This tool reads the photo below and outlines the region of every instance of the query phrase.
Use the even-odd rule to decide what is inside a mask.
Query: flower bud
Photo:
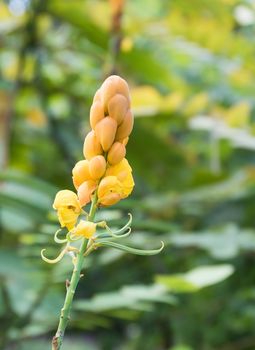
[[[90,111],[90,124],[92,129],[95,129],[96,124],[102,119],[104,118],[104,111],[103,104],[99,101],[92,103],[92,105]]]
[[[73,182],[76,189],[84,182],[88,180],[91,180],[91,176],[89,170],[89,161],[87,160],[82,160],[78,162],[77,162],[75,166],[72,171],[73,177]]]
[[[120,162],[124,158],[126,154],[126,150],[125,146],[121,143],[119,142],[115,142],[110,149],[108,153],[107,159],[110,164],[113,165],[114,165]]]
[[[96,188],[97,183],[96,182],[91,180],[92,181],[87,181],[81,184],[78,189],[78,196],[81,207],[87,204],[91,201],[91,196],[94,191]]]
[[[108,113],[111,118],[115,119],[118,125],[122,123],[129,107],[129,104],[127,98],[120,94],[116,94],[116,95],[112,97],[109,101],[108,106]]]
[[[75,236],[82,236],[88,239],[89,239],[92,237],[96,230],[96,224],[92,222],[89,221],[81,220],[79,223],[72,232]]]
[[[98,190],[98,202],[102,205],[107,206],[112,205],[116,203],[121,199],[122,191],[121,183],[119,181],[116,176],[107,176],[102,179],[99,185]]]
[[[104,174],[106,170],[106,162],[105,158],[101,155],[100,155],[92,158],[89,162],[89,170],[91,177],[93,180],[97,180],[101,178]]]
[[[129,109],[122,123],[120,124],[116,133],[116,138],[114,138],[118,141],[125,138],[129,136],[133,128],[134,120],[133,114],[132,113]]]
[[[112,75],[107,78],[102,85],[100,89],[101,91],[101,98],[104,105],[105,111],[107,112],[108,103],[111,98],[118,93],[121,94],[127,98],[128,102],[130,102],[130,96],[129,89],[128,85],[125,80],[116,75]]]
[[[93,105],[94,103],[100,101],[98,102],[102,102],[101,91],[101,89],[98,89],[95,94],[93,100]]]
[[[96,135],[104,151],[108,151],[109,149],[112,145],[114,141],[116,133],[117,127],[117,122],[113,119],[108,116],[98,122],[95,129]]]
[[[95,134],[94,129],[87,134],[87,135],[84,142],[83,151],[84,157],[89,160],[95,156],[98,155],[102,154],[103,151],[99,141]]]

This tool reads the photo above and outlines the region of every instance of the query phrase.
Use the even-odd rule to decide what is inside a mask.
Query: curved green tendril
[[[97,235],[96,234],[96,238],[112,238],[110,237],[119,238],[123,238],[129,236],[131,232],[131,230],[130,226],[132,222],[132,217],[131,213],[129,213],[127,214],[131,217],[130,218],[126,224],[121,228],[118,230],[113,232],[105,222],[102,222],[100,226],[104,228],[109,232],[107,233],[101,233]],[[127,232],[124,231],[128,230],[127,231]],[[126,233],[123,233],[124,232]]]
[[[62,231],[62,229],[60,229],[56,231],[54,235],[54,241],[59,244],[62,244],[67,242],[67,241],[66,237],[65,239],[62,239],[58,238],[58,233]]]
[[[54,264],[60,261],[64,256],[67,251],[67,247],[64,249],[63,249],[57,257],[58,258],[52,259],[46,258],[44,255],[44,251],[47,249],[42,249],[41,252],[41,256],[44,261],[50,264]]]
[[[72,237],[72,231],[71,231],[69,232],[68,232],[66,237],[67,239],[67,241],[72,242],[74,242],[79,240],[83,237],[81,235],[79,238],[79,236],[75,238]]]
[[[161,247],[157,249],[149,250],[143,250],[135,248],[130,247],[128,246],[122,245],[118,243],[106,240],[100,240],[94,245],[98,247],[101,246],[107,246],[121,250],[132,254],[141,255],[155,255],[159,253],[163,250],[164,246],[164,242],[162,240],[161,243]]]
[[[130,213],[128,213],[129,217],[130,217],[127,223],[120,229],[114,232],[114,235],[118,235],[121,234],[126,231],[126,229],[130,228],[132,221],[132,214]]]
[[[111,229],[107,226],[106,225],[106,229],[109,233],[111,237],[118,238],[123,238],[129,236],[131,232],[131,228],[129,226],[127,232],[123,234],[116,234],[116,232],[111,231]]]

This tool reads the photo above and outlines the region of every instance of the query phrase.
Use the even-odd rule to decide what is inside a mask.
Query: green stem
[[[73,298],[80,278],[82,266],[83,266],[84,256],[87,246],[88,241],[84,239],[81,245],[73,271],[71,279],[69,286],[67,286],[67,290],[65,300],[63,307],[61,311],[58,328],[56,333],[52,340],[52,350],[60,350],[61,346],[62,346],[65,330],[67,326],[72,305]],[[93,221],[94,219],[97,207],[97,196],[95,195],[92,201],[88,218],[88,221]]]

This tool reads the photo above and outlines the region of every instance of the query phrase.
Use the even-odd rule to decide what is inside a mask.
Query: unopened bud
[[[129,107],[129,104],[127,98],[120,94],[116,94],[116,95],[112,97],[109,101],[108,106],[108,112],[110,117],[116,120],[116,121],[118,125],[122,123]]]
[[[103,119],[99,122],[97,123],[95,131],[98,139],[104,151],[108,151],[112,145],[114,141],[116,133],[117,127],[117,122],[113,119],[108,116]]]
[[[100,101],[101,102],[102,102],[101,91],[102,90],[98,89],[95,94],[93,100],[93,104],[96,102]]]
[[[97,180],[101,178],[104,174],[106,170],[106,162],[105,158],[101,155],[100,155],[92,158],[89,163],[89,171],[91,176],[93,180]]]
[[[133,128],[134,120],[133,114],[132,113],[129,109],[122,123],[120,124],[116,133],[116,140],[118,141],[125,138],[129,136]]]
[[[102,119],[104,118],[104,110],[103,105],[100,101],[96,101],[98,102],[93,103],[90,110],[90,124],[93,130],[94,129],[95,129],[96,124]]]
[[[121,143],[119,142],[115,142],[110,149],[108,153],[107,159],[110,164],[113,165],[117,164],[118,163],[124,158],[126,154],[126,150],[125,146]]]
[[[84,182],[91,179],[91,176],[89,170],[89,161],[87,160],[82,160],[78,162],[77,162],[75,166],[72,171],[73,177],[73,182],[76,189]]]
[[[90,202],[91,200],[91,196],[94,191],[96,188],[97,183],[94,181],[86,181],[79,186],[78,191],[78,195],[79,201],[81,206],[83,206]]]
[[[85,139],[83,149],[83,153],[85,158],[89,160],[95,156],[103,153],[103,151],[99,141],[93,129],[92,131],[88,133]]]
[[[107,111],[108,103],[111,98],[117,94],[121,94],[127,98],[128,102],[130,102],[130,96],[129,89],[128,85],[125,80],[116,75],[112,75],[107,78],[102,85],[100,89],[101,93],[101,98],[104,105],[105,111]]]

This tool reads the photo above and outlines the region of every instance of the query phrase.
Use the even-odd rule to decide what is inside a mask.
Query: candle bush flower
[[[163,248],[163,242],[160,248],[152,250],[141,250],[120,244],[116,241],[129,235],[131,231],[132,215],[125,226],[114,232],[109,228],[106,221],[94,222],[97,207],[107,207],[115,204],[130,195],[135,185],[132,174],[132,169],[126,157],[126,146],[134,125],[134,119],[131,109],[131,102],[128,85],[125,80],[118,76],[110,76],[104,82],[95,95],[90,111],[90,124],[92,129],[85,138],[83,149],[84,159],[77,162],[72,171],[73,183],[77,193],[69,190],[61,190],[56,195],[53,206],[57,213],[61,228],[54,235],[55,243],[66,244],[56,259],[50,259],[44,256],[45,248],[41,253],[42,259],[48,263],[56,263],[62,259],[65,254],[71,252],[72,260],[74,267],[71,279],[67,284],[66,298],[61,313],[57,331],[52,341],[52,350],[59,350],[61,347],[71,308],[73,298],[81,273],[84,258],[97,248],[103,246],[107,246],[122,250],[130,253],[142,255],[151,255],[159,253]],[[63,227],[69,230],[64,238],[59,238],[59,233]],[[91,202],[90,210],[88,215],[82,208]],[[80,249],[76,248],[72,243],[81,239]]]

